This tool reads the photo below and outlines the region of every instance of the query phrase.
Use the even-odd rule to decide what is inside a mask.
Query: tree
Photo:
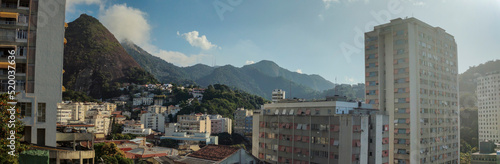
[[[95,161],[103,161],[107,164],[133,164],[133,160],[125,158],[125,153],[117,147],[115,143],[109,142],[111,143],[101,143],[95,144],[94,148],[95,152]]]
[[[8,104],[9,98],[9,94],[3,93],[5,94],[0,94],[0,121],[2,122],[0,132],[0,142],[3,146],[0,146],[0,163],[19,163],[18,156],[19,158],[20,153],[29,148],[29,145],[24,143],[19,142],[19,140],[22,136],[21,132],[25,129],[22,121],[20,121],[20,111],[19,107]],[[16,147],[12,150],[11,147]],[[7,146],[12,145],[14,146]]]

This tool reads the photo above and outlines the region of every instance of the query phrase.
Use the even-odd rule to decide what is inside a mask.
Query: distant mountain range
[[[270,99],[270,94],[273,89],[283,89],[294,97],[311,99],[314,98],[320,98],[322,91],[334,88],[336,85],[329,81],[318,75],[308,75],[290,71],[279,66],[275,62],[264,60],[250,65],[246,65],[240,68],[229,65],[215,67],[199,64],[187,67],[178,67],[158,57],[152,55],[138,46],[129,41],[126,41],[121,44],[127,52],[147,71],[151,72],[159,81],[167,83],[171,82],[183,84],[197,84],[203,86],[207,86],[213,84],[223,84],[237,88],[245,91],[254,94]]]
[[[323,99],[327,95],[346,95],[352,99],[364,99],[364,85],[337,85],[318,75],[310,75],[293,72],[283,68],[271,61],[264,60],[254,64],[237,67],[229,65],[213,67],[201,64],[185,67],[179,67],[160,58],[152,55],[140,47],[129,41],[118,42],[114,36],[94,17],[83,14],[70,24],[66,31],[66,38],[68,42],[65,48],[64,61],[64,85],[68,90],[81,91],[97,99],[113,97],[121,92],[115,92],[121,83],[127,82],[141,84],[153,82],[172,83],[185,85],[190,84],[205,86],[216,84],[222,84],[269,99],[273,89],[282,89],[286,91],[287,98]]]

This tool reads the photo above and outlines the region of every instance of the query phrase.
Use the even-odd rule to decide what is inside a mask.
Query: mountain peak
[[[82,15],[74,21],[69,23],[65,33],[65,37],[68,41],[64,50],[64,68],[65,72],[63,81],[66,88],[77,91],[85,91],[91,96],[98,99],[108,97],[105,86],[112,86],[117,82],[145,83],[155,81],[151,75],[143,70],[139,64],[128,54],[110,31],[95,18],[85,14]]]

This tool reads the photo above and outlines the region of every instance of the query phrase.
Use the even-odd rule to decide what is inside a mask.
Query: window
[[[405,68],[402,68],[398,69],[398,74],[402,74],[405,73]],[[399,61],[398,62],[399,64]]]
[[[376,85],[376,81],[369,81],[369,86],[375,86]]]
[[[17,50],[18,50],[17,55],[20,56],[26,56],[27,52],[27,51],[26,47],[22,46],[19,46]]]
[[[405,30],[400,30],[396,32],[397,37],[398,36],[403,35],[405,34]]]
[[[369,90],[369,93],[366,95],[376,95],[376,90]]]
[[[404,53],[406,51],[403,49],[398,49],[397,52],[398,55],[400,55]]]
[[[369,63],[369,64],[368,68],[372,68],[376,67],[376,64],[374,63]]]
[[[21,115],[24,116],[31,117],[32,109],[32,103],[28,102],[20,102],[19,105],[21,111]]]
[[[397,40],[396,40],[394,44],[397,45],[401,45],[405,43],[405,40],[401,39]]]
[[[399,108],[398,111],[398,113],[406,113],[406,108]]]
[[[398,64],[405,63],[405,59],[398,59],[397,62]]]
[[[38,103],[38,111],[37,118],[38,122],[45,122],[46,114],[46,104],[44,103]]]
[[[396,92],[401,93],[405,93],[405,88],[398,88],[398,91]]]
[[[368,59],[375,59],[375,54],[369,54],[368,57]]]
[[[373,77],[377,76],[377,72],[370,72],[369,75],[369,77]]]
[[[406,129],[398,129],[398,134],[405,134],[406,133]]]
[[[401,79],[397,79],[396,82],[397,83],[405,83],[406,80],[403,78],[399,78]]]
[[[17,39],[27,39],[28,34],[27,30],[19,30],[18,28],[17,33]]]
[[[398,100],[397,98],[397,103],[406,103],[406,99],[404,98],[399,98]]]

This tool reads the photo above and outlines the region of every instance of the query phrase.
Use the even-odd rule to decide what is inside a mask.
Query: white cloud
[[[146,18],[147,14],[138,9],[133,8],[126,5],[128,4],[116,4],[103,11],[99,15],[99,19],[115,36],[120,42],[126,39],[130,40],[139,45],[144,45],[150,42],[150,34],[151,28]]]
[[[417,1],[419,2],[413,2],[413,5],[417,6],[421,6],[425,5],[425,2],[421,1]]]
[[[256,62],[247,60],[245,63],[245,65],[255,64],[254,63]]]
[[[209,50],[213,48],[217,48],[218,46],[214,44],[213,44],[209,41],[208,40],[205,35],[203,35],[199,36],[199,32],[197,31],[193,31],[186,33],[180,34],[178,30],[177,33],[177,35],[181,36],[187,41],[188,41],[191,46],[198,47],[204,50]],[[220,47],[219,48],[220,50]]]
[[[302,74],[303,73],[301,69],[297,69],[296,72],[300,74]]]
[[[74,13],[75,11],[75,6],[80,4],[91,5],[99,5],[100,7],[100,9],[102,9],[104,8],[105,0],[67,0],[66,3],[66,11],[70,13]]]
[[[129,7],[125,4],[116,4],[106,9],[100,10],[99,19],[116,38],[120,41],[129,40],[141,47],[153,55],[161,58],[176,65],[181,66],[187,66],[199,63],[205,59],[211,57],[211,55],[205,54],[199,54],[187,55],[181,52],[171,51],[161,49],[151,43],[151,27],[147,19],[147,14],[141,10]]]
[[[322,14],[319,14],[318,17],[322,22],[324,19],[324,18]]]
[[[184,53],[173,51],[160,50],[154,52],[154,55],[159,57],[167,61],[175,64],[181,66],[188,66],[196,64],[202,62],[204,59],[212,57],[210,56],[212,55],[203,54],[191,55],[189,56],[184,54]]]
[[[338,0],[322,0],[324,4],[326,9],[330,9],[329,8],[332,3],[337,3],[340,1]]]
[[[348,83],[353,84],[351,83],[355,83],[356,80],[352,77],[345,77],[345,81]]]

